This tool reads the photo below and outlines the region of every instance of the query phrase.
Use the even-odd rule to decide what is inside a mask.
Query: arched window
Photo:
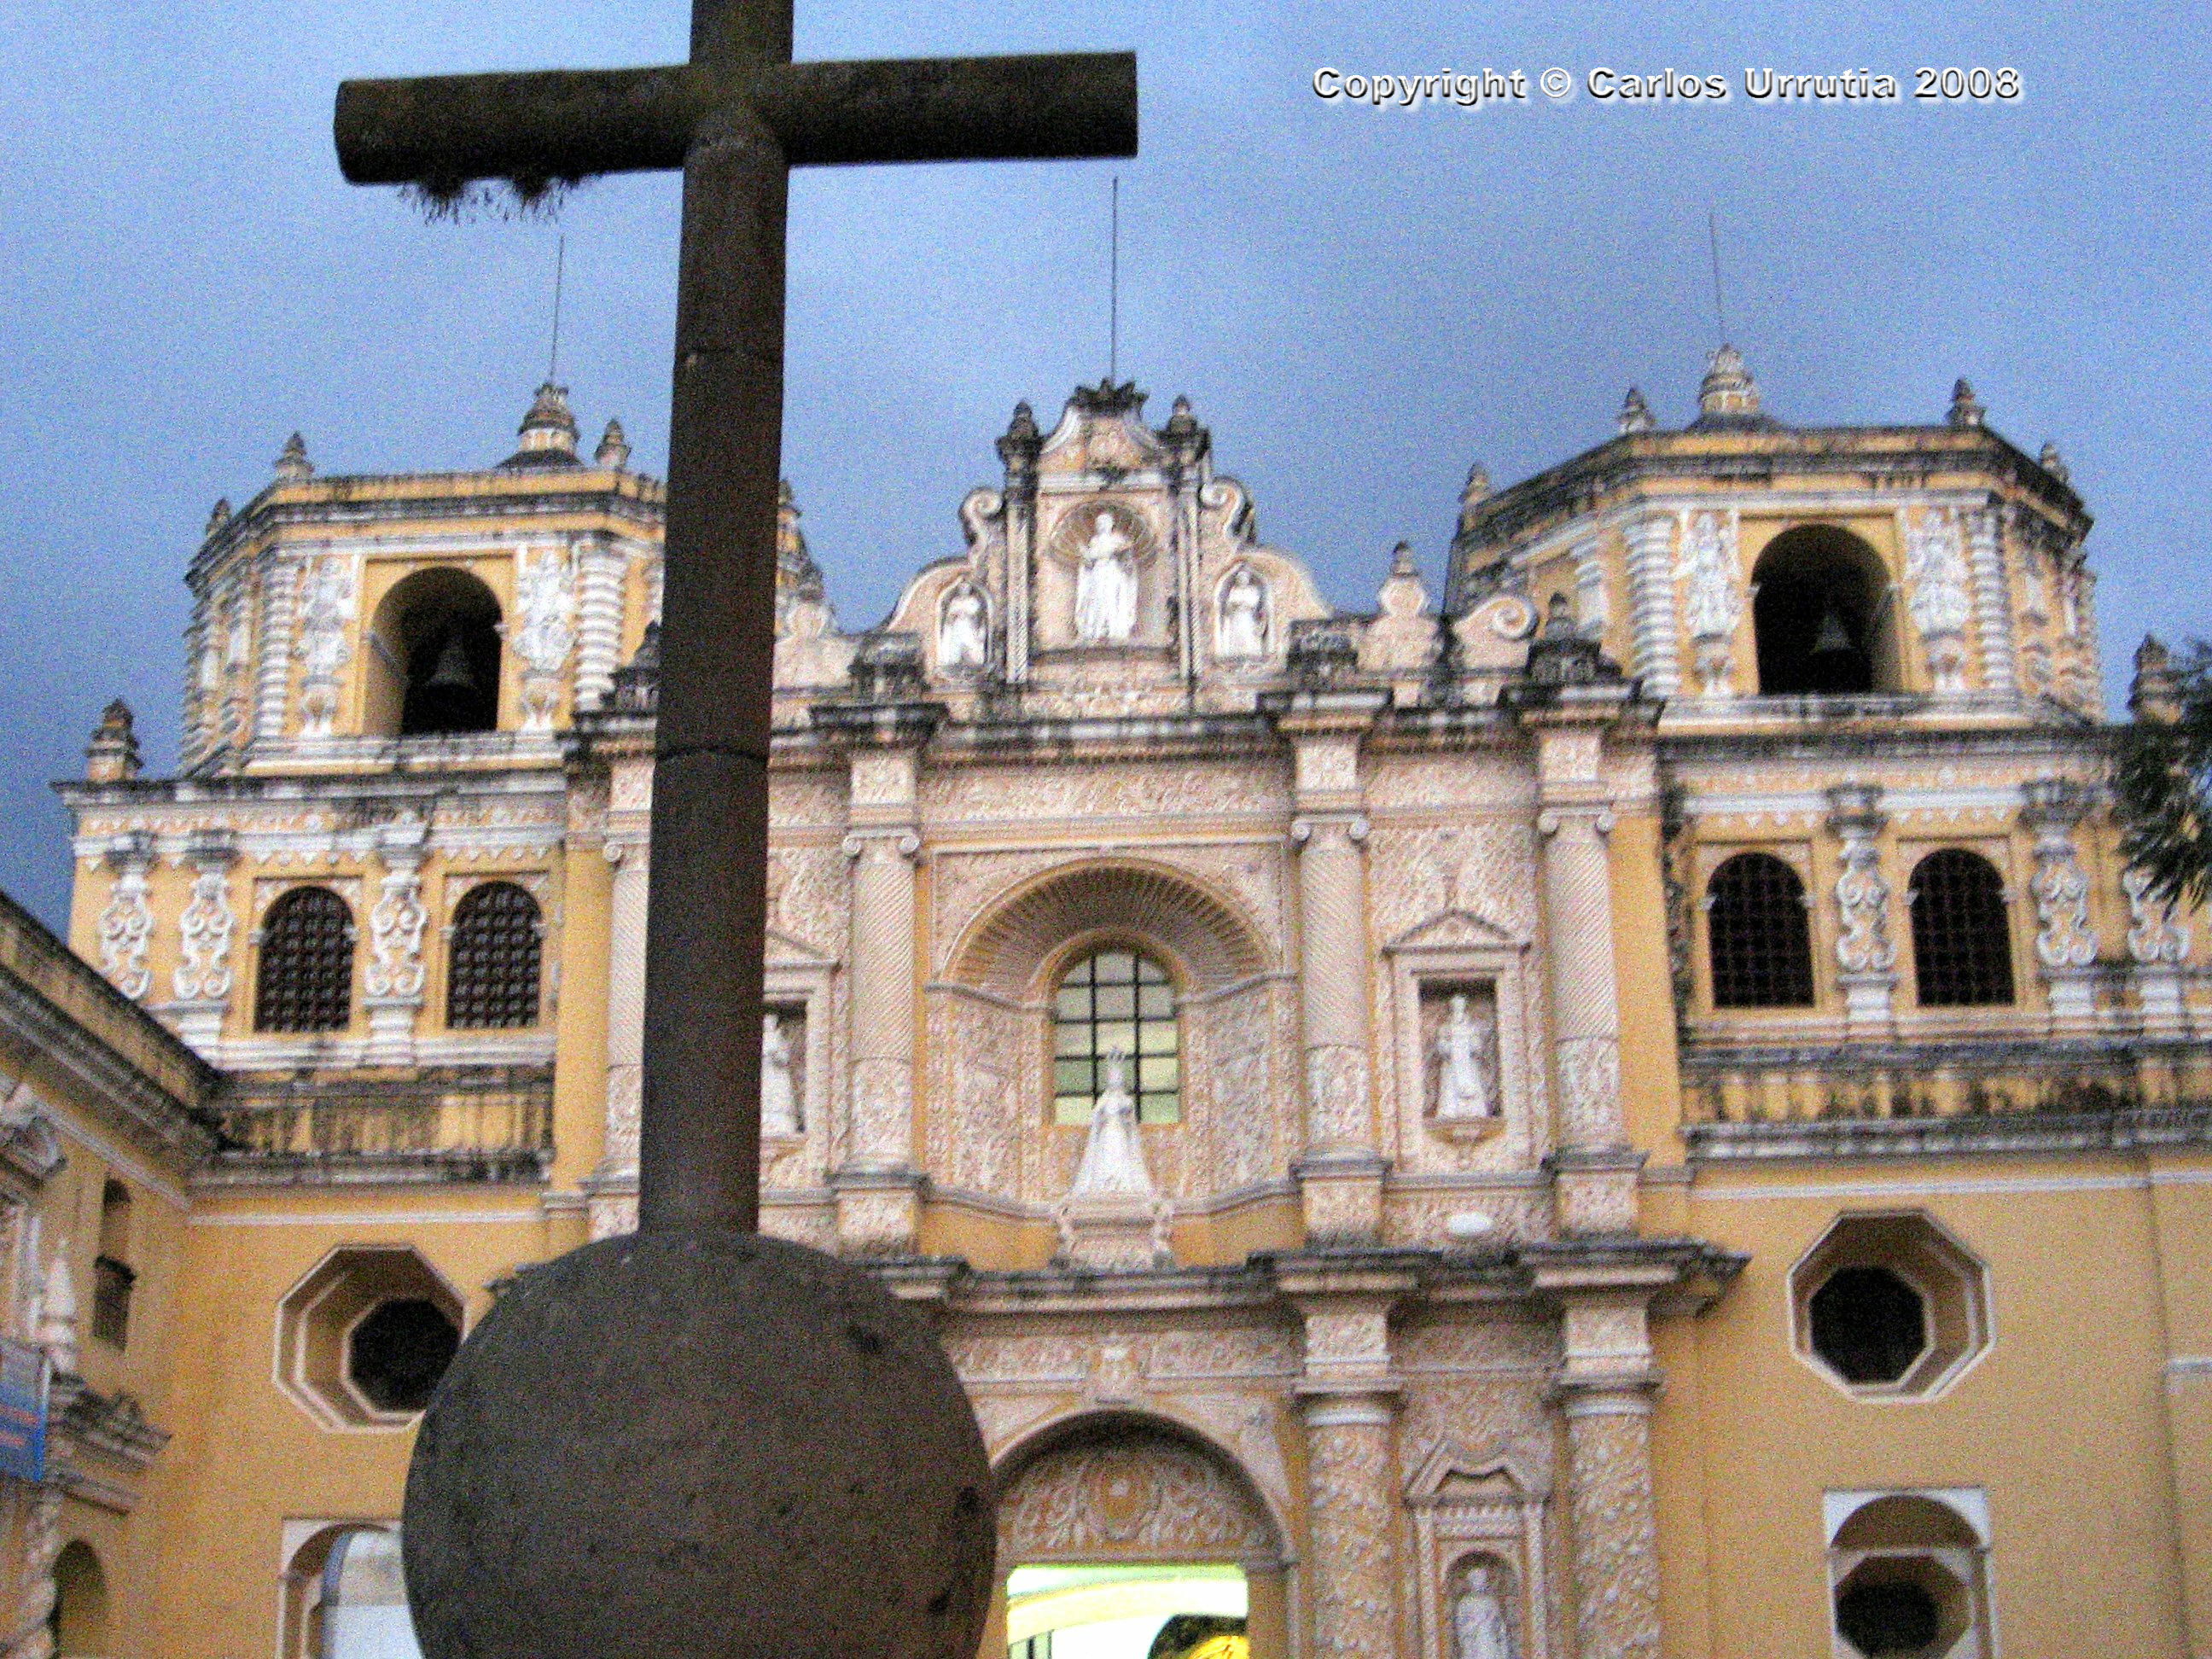
[[[1917,999],[1923,1006],[2007,1006],[2014,1000],[2009,927],[2001,875],[1989,860],[1966,849],[1947,848],[1929,854],[1916,867],[1909,892]]]
[[[1054,1114],[1057,1122],[1085,1124],[1107,1079],[1110,1058],[1118,1054],[1126,1069],[1127,1085],[1136,1098],[1139,1122],[1175,1122],[1180,1116],[1180,1049],[1174,988],[1164,969],[1151,958],[1127,948],[1111,948],[1083,957],[1061,979],[1054,1005]]]
[[[108,1596],[103,1571],[96,1553],[82,1540],[73,1540],[64,1547],[56,1559],[53,1570],[56,1599],[50,1618],[50,1632],[58,1659],[94,1659],[109,1652]]]
[[[489,588],[477,577],[460,569],[441,567],[416,572],[394,586],[379,606],[370,632],[370,661],[364,726],[371,734],[410,736],[490,731],[497,726],[501,651],[501,606]]]
[[[256,985],[256,1029],[262,1031],[302,1032],[343,1030],[349,1024],[354,932],[349,907],[337,894],[323,887],[306,886],[287,891],[272,904],[264,922]]]
[[[396,1528],[346,1525],[318,1531],[295,1551],[284,1573],[283,1659],[419,1659],[420,1652],[406,1603],[400,1536]]]
[[[1875,551],[1859,538],[1834,526],[1805,526],[1784,532],[1765,547],[1753,571],[1753,617],[1761,695],[1849,694],[1897,690],[1886,569]]]
[[[94,1266],[94,1294],[91,1328],[94,1337],[119,1349],[126,1345],[135,1273],[130,1263],[131,1195],[124,1183],[111,1177],[104,1182],[98,1253]]]
[[[528,892],[514,883],[492,881],[471,889],[456,907],[449,958],[447,1024],[457,1029],[532,1027],[538,1023],[541,957],[538,906]]]
[[[1709,951],[1713,1003],[1723,1009],[1811,1006],[1814,1000],[1810,943],[1803,889],[1797,874],[1783,860],[1764,853],[1742,853],[1727,859],[1711,876],[1707,896]]]
[[[1990,1627],[1985,1501],[1978,1489],[1949,1489],[1947,1502],[1923,1493],[1874,1494],[1832,1528],[1829,1553],[1832,1613],[1838,1651],[1873,1659],[1916,1659],[1919,1656],[1985,1652]]]

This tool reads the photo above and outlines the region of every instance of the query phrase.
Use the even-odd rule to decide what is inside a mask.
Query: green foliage
[[[2140,718],[2124,732],[2115,767],[2116,808],[2123,827],[2122,851],[2128,860],[2150,874],[2155,896],[2191,907],[2203,903],[2212,889],[2212,647],[2198,641],[2171,663],[2176,719]]]

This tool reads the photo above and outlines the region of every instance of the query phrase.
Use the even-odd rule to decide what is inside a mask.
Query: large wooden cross
[[[524,192],[594,174],[682,167],[684,180],[669,470],[651,860],[640,1170],[640,1227],[757,1229],[761,1048],[777,501],[782,410],[788,169],[792,165],[1125,155],[1136,152],[1138,108],[1134,53],[793,64],[793,0],[693,0],[690,62],[664,68],[348,82],[339,90],[334,128],[343,172],[356,185],[416,184],[441,195],[474,179],[507,179]]]

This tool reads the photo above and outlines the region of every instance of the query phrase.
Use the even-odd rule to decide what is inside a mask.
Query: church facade
[[[2117,855],[2085,510],[2054,451],[2033,459],[1995,433],[1963,382],[1941,423],[1856,429],[1784,426],[1723,347],[1686,428],[1663,430],[1632,392],[1612,441],[1503,491],[1470,475],[1439,594],[1401,547],[1368,613],[1339,611],[1258,521],[1187,402],[1154,426],[1133,386],[1079,389],[1049,431],[1018,406],[947,556],[915,574],[881,627],[840,629],[787,494],[781,544],[763,1122],[764,1227],[865,1261],[934,1319],[974,1401],[1000,1482],[1002,1595],[984,1650],[1043,1659],[1102,1583],[1171,1583],[1155,1612],[1218,1613],[1191,1584],[1234,1577],[1242,1638],[1267,1659],[1745,1659],[1784,1652],[1991,1658],[2087,1648],[2187,1659],[2212,1644],[2212,993],[2202,921],[2161,906]],[[508,461],[470,473],[325,477],[296,439],[243,510],[220,507],[192,562],[184,754],[173,777],[144,776],[118,707],[75,784],[75,951],[195,1053],[163,1183],[164,1357],[152,1444],[126,1504],[65,1492],[52,1538],[106,1553],[102,1655],[382,1655],[401,1615],[392,1539],[414,1422],[456,1340],[520,1267],[634,1224],[661,498],[613,427],[586,461],[562,389],[545,386]],[[2146,647],[2136,699],[2159,710],[2163,660]]]

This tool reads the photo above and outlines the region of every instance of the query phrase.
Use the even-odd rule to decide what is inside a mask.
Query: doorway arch
[[[1241,1619],[1251,1659],[1287,1659],[1289,1628],[1285,1535],[1281,1520],[1253,1480],[1227,1451],[1182,1424],[1144,1412],[1091,1412],[1047,1425],[1005,1453],[999,1463],[1000,1601],[1013,1650],[1051,1651],[1062,1659],[1121,1650],[1103,1644],[1109,1626],[1139,1656],[1172,1626],[1217,1635]]]

